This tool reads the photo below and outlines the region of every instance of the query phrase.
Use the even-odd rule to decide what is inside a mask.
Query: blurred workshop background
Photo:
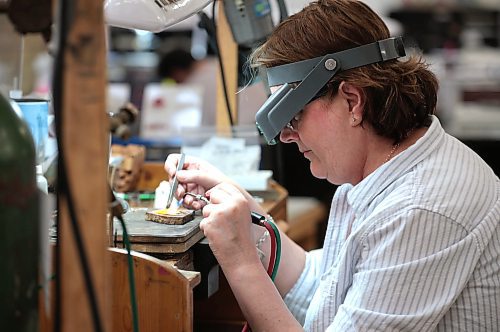
[[[309,162],[299,152],[294,144],[266,145],[255,128],[255,114],[269,94],[263,77],[248,68],[247,58],[255,44],[217,39],[214,27],[213,6],[209,5],[200,13],[156,33],[105,25],[107,66],[106,110],[110,120],[110,151],[108,180],[114,192],[130,204],[153,200],[161,189],[158,183],[164,175],[162,163],[169,153],[181,151],[204,156],[230,174],[246,188],[265,200],[269,182],[274,183],[272,208],[283,208],[284,214],[279,216],[289,222],[280,226],[306,250],[321,246],[330,201],[336,188],[328,182],[314,178],[309,171]],[[446,130],[474,150],[500,175],[500,0],[365,0],[386,22],[393,36],[403,36],[407,51],[423,54],[440,81],[437,115]],[[38,139],[36,162],[39,174],[46,179],[45,188],[49,193],[56,194],[57,143],[51,102],[56,38],[47,43],[41,34],[19,34],[6,13],[10,0],[0,0],[0,93],[13,99],[25,98],[49,100],[45,130]],[[289,16],[311,1],[299,0],[269,0],[273,25],[280,23],[285,11]],[[220,75],[229,62],[235,65],[233,70],[226,74],[237,82],[234,89],[227,88],[232,82],[221,82]],[[233,58],[223,56],[224,66],[217,55],[230,48],[230,42],[235,49]],[[221,130],[221,123],[229,128],[229,132]]]

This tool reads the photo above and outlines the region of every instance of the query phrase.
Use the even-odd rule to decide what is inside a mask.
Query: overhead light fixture
[[[108,25],[125,28],[145,30],[153,32],[160,32],[200,11],[214,0],[106,0],[104,4],[104,10],[105,20]]]

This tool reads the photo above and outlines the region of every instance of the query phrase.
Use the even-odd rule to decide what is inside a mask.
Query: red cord
[[[276,239],[273,228],[272,227],[267,221],[261,221],[260,225],[266,228],[266,229],[269,233],[271,242],[270,255],[270,257],[268,265],[267,272],[269,276],[272,276],[273,272],[273,270],[276,258]],[[242,330],[242,332],[247,332],[251,331],[249,324],[246,322]]]
[[[272,275],[275,262],[276,258],[276,239],[274,235],[274,231],[271,225],[270,226],[267,222],[263,222],[262,225],[266,228],[270,235],[271,245],[270,252],[270,256],[267,272],[270,277]]]

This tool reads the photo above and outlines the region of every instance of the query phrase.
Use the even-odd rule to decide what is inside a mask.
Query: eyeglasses
[[[300,119],[302,116],[302,112],[305,110],[300,110],[292,119],[287,123],[285,127],[293,131],[297,131]],[[313,96],[309,102],[306,105],[311,103],[316,100],[326,95],[328,91],[328,88],[329,87],[325,86],[319,90],[317,94]]]
[[[290,130],[294,131],[298,130],[298,124],[300,120],[300,118],[302,114],[303,110],[301,110],[298,114],[293,117],[291,121],[286,124],[286,128],[290,129]]]

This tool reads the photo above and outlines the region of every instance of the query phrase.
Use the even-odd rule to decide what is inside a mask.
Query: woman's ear
[[[339,85],[338,94],[347,102],[349,109],[349,113],[351,113],[353,125],[359,125],[362,121],[363,113],[364,109],[365,97],[362,89],[344,81]]]

